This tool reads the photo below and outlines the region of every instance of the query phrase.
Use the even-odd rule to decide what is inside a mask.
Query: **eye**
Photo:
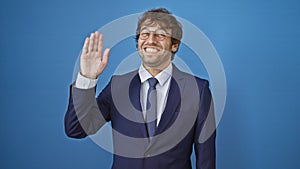
[[[150,33],[148,32],[143,32],[139,35],[143,37],[148,37]]]
[[[167,34],[164,30],[157,30],[155,33],[156,37],[160,40],[164,40],[168,35]]]
[[[140,37],[139,35],[140,39],[147,39],[149,37],[150,33],[150,32],[146,30],[142,30],[140,33]]]
[[[159,38],[164,38],[168,35],[161,33],[159,33],[155,35]]]

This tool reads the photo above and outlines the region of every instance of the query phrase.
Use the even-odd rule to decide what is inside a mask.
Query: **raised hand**
[[[109,53],[110,49],[106,48],[102,56],[103,40],[103,35],[98,32],[97,32],[90,34],[90,37],[86,38],[84,44],[80,58],[80,61],[81,75],[91,79],[97,79],[98,77],[104,70],[107,65],[108,61]]]

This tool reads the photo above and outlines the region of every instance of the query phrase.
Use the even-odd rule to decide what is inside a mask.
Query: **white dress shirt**
[[[168,67],[154,77],[158,80],[158,84],[156,85],[157,97],[157,127],[159,123],[166,105],[168,92],[169,90],[172,72],[172,65],[171,63]],[[146,115],[147,95],[149,87],[149,84],[147,80],[153,76],[145,69],[143,65],[141,65],[139,69],[139,76],[141,80],[141,88],[140,97],[144,119]]]
[[[158,84],[156,85],[157,97],[157,127],[159,123],[166,105],[168,93],[170,86],[171,78],[172,74],[172,70],[173,68],[171,63],[170,65],[154,77],[158,80]],[[153,76],[145,69],[143,65],[141,65],[138,71],[141,82],[141,86],[140,97],[141,105],[144,118],[145,118],[146,114],[146,110],[147,94],[149,88],[149,84],[147,80]],[[76,88],[85,89],[89,89],[95,87],[98,79],[90,79],[83,76],[79,73],[78,74],[75,84]]]

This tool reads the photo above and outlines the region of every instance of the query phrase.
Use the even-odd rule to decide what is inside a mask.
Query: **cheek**
[[[173,45],[172,44],[171,40],[167,41],[163,42],[165,43],[161,43],[161,46],[163,46],[165,50],[171,51]]]
[[[142,44],[143,43],[139,40],[137,44],[138,50],[141,50]]]
[[[167,51],[171,51],[172,49],[172,45],[168,43],[169,44],[165,44],[163,45],[165,50]]]

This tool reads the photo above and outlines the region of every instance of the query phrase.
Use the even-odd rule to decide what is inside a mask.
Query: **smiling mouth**
[[[145,47],[144,50],[146,53],[157,53],[161,50],[155,48],[147,47]]]

